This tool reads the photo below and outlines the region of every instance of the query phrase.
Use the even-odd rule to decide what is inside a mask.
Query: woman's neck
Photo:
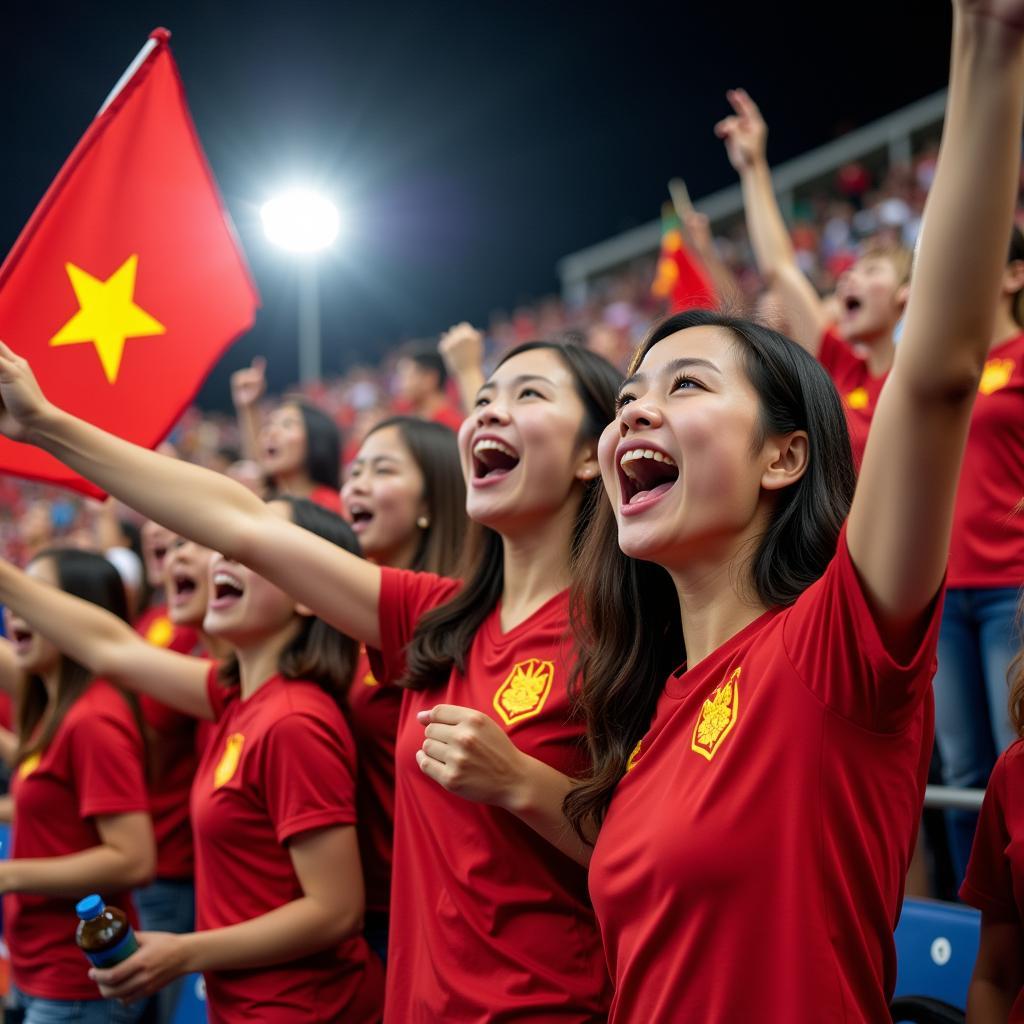
[[[40,676],[46,692],[47,698],[47,703],[46,714],[49,714],[52,709],[56,706],[59,694],[61,671],[59,665],[54,668],[47,671]]]
[[[692,561],[682,568],[669,571],[677,590],[686,655],[687,668],[691,669],[765,612],[768,607],[759,597],[750,577],[751,557],[763,533],[761,525],[729,543],[727,550],[712,552],[717,556]]]
[[[276,475],[273,480],[273,486],[276,493],[298,498],[309,498],[317,486],[310,478],[303,468],[292,472]]]
[[[235,652],[238,660],[242,700],[246,700],[258,691],[261,687],[278,674],[281,655],[298,633],[302,623],[293,622],[273,636],[260,639],[244,646],[237,647]]]
[[[1001,303],[998,308],[996,320],[991,339],[990,347],[995,347],[1022,333],[1022,328],[1013,317],[1010,305]]]
[[[518,625],[554,596],[569,586],[570,574],[569,564],[572,539],[578,511],[578,501],[569,501],[542,525],[526,529],[514,535],[502,534],[504,579],[501,600],[501,629],[506,632]]]
[[[874,338],[861,343],[863,348],[865,361],[869,372],[872,377],[881,377],[891,370],[895,356],[895,343],[892,331],[887,331]]]

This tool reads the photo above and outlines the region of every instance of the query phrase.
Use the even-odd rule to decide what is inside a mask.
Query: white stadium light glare
[[[324,249],[332,244],[338,236],[340,225],[340,217],[338,209],[329,199],[310,190],[297,188],[288,191],[266,202],[261,209],[261,216],[266,236],[272,243],[290,251],[309,253]]]

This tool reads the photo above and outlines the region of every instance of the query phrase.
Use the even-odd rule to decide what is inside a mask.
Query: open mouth
[[[363,532],[374,518],[374,513],[365,507],[357,504],[351,504],[347,507],[350,519],[354,532],[359,533]]]
[[[213,590],[209,604],[211,608],[220,610],[231,606],[243,597],[244,588],[241,582],[229,572],[219,570],[214,574],[212,582]]]
[[[27,653],[31,646],[34,638],[34,633],[27,629],[19,627],[11,629],[10,640],[16,655],[23,655]]]
[[[172,601],[173,605],[178,606],[187,603],[195,594],[197,590],[197,582],[193,577],[183,573],[175,573],[172,578]]]
[[[489,481],[494,482],[505,477],[519,464],[520,458],[515,450],[503,442],[493,438],[481,438],[474,445],[472,450],[473,464],[473,481]]]
[[[679,471],[676,463],[668,454],[649,448],[632,448],[623,453],[619,460],[621,501],[624,506],[638,506],[655,500],[668,491],[678,479]]]
[[[854,296],[847,296],[843,301],[843,305],[846,313],[852,315],[859,311],[862,307],[862,303],[860,299]]]
[[[164,546],[156,546],[153,550],[154,557],[158,563],[162,563],[167,555],[168,548]]]

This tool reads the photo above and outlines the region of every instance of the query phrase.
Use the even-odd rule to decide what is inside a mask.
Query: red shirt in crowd
[[[208,678],[208,691],[217,725],[201,762],[192,790],[192,813],[195,842],[197,929],[208,931],[257,918],[304,895],[288,852],[288,841],[317,828],[354,825],[356,764],[354,743],[339,706],[314,683],[274,677],[243,701],[238,686],[227,688],[219,682],[215,665]],[[205,973],[210,1020],[215,1024],[315,1022],[374,1022],[380,1019],[383,990],[383,967],[360,934],[343,940],[338,946],[274,966]],[[355,880],[338,877],[337,885],[355,884]]]
[[[870,373],[867,362],[855,354],[851,346],[830,327],[824,333],[818,355],[818,360],[831,377],[842,401],[849,431],[855,464],[859,468],[862,461],[870,425],[882,387],[888,374],[874,376]]]
[[[1024,580],[1024,334],[1020,334],[990,349],[973,412],[956,501],[950,555],[948,586],[966,588],[1019,588]]]
[[[458,408],[452,405],[444,405],[434,412],[430,417],[431,421],[447,427],[457,434],[465,417],[464,413]]]
[[[309,494],[309,500],[322,507],[339,515],[344,515],[344,506],[342,502],[339,490],[323,485],[319,485]]]
[[[650,728],[633,752],[600,831],[590,867],[590,886],[615,987],[610,1022],[697,1021],[706,1024],[885,1021],[897,971],[893,935],[919,819],[933,740],[932,688],[941,600],[933,608],[915,653],[904,662],[893,660],[878,630],[848,552],[844,534],[827,572],[790,607],[764,613],[691,670],[679,669],[667,681]]]
[[[489,714],[520,750],[574,776],[585,767],[582,722],[572,718],[567,693],[571,649],[567,643],[568,595],[563,592],[507,633],[501,631],[499,607],[487,616],[469,648],[465,675],[454,670],[445,686],[404,693],[396,750],[395,835],[385,1020],[400,1024],[528,1020],[537,1024],[604,1021],[610,992],[597,929],[586,891],[585,870],[558,852],[509,812],[456,797],[420,772],[415,759],[425,733],[415,714],[441,703],[471,707]],[[389,684],[404,674],[404,650],[420,617],[452,596],[459,583],[429,574],[383,569],[380,602],[381,652],[370,652],[377,678]]]
[[[359,774],[357,789],[357,809],[361,858],[366,891],[366,910],[387,913],[389,909],[394,825],[395,745],[403,691],[395,686],[381,686],[374,677],[366,652],[362,649],[348,697],[349,721],[358,752]]]
[[[95,679],[71,706],[45,751],[25,759],[14,772],[11,783],[14,806],[12,858],[62,857],[101,845],[95,817],[149,811],[144,774],[143,747],[136,720],[124,695],[108,682]],[[86,975],[91,966],[75,944],[75,902],[89,892],[84,890],[74,898],[22,893],[4,894],[4,929],[15,985],[30,996],[66,1000],[99,1000],[99,989]],[[106,902],[123,909],[137,927],[131,894],[127,891],[103,892]]]
[[[1010,746],[998,759],[990,777],[978,823],[965,880],[960,889],[960,896],[963,901],[978,908],[991,919],[1020,925],[1024,918],[1024,804],[1018,796],[1024,783],[1024,742],[1018,741]],[[1024,1022],[1024,989],[1014,1001],[1009,1022]]]
[[[193,873],[193,853],[189,808],[190,790],[198,763],[196,751],[197,720],[147,695],[141,695],[139,702],[147,732],[147,754],[150,766],[149,780],[150,807],[157,850],[156,878],[172,880],[190,880]],[[188,654],[194,651],[198,642],[198,632],[192,628],[175,626],[168,617],[166,607],[158,604],[145,612],[136,623],[136,631],[152,645]]]

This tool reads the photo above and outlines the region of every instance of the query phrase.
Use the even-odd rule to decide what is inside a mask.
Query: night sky
[[[296,279],[288,257],[263,241],[258,206],[283,184],[311,183],[333,194],[348,211],[350,225],[336,252],[322,260],[325,365],[331,369],[407,338],[433,334],[459,319],[477,319],[557,290],[554,263],[563,255],[657,216],[668,177],[683,174],[696,198],[735,180],[712,126],[726,111],[724,89],[743,84],[761,104],[771,127],[770,158],[777,163],[943,87],[948,67],[949,5],[941,0],[830,5],[827,24],[807,16],[808,3],[679,3],[666,11],[642,3],[428,2],[163,3],[99,4],[9,4],[0,41],[0,120],[2,124],[4,201],[0,208],[0,248],[6,254],[35,205],[121,72],[157,24],[168,27],[200,136],[246,251],[264,302],[255,329],[228,354],[203,391],[206,405],[226,399],[226,373],[262,351],[268,355],[275,387],[295,379]]]

